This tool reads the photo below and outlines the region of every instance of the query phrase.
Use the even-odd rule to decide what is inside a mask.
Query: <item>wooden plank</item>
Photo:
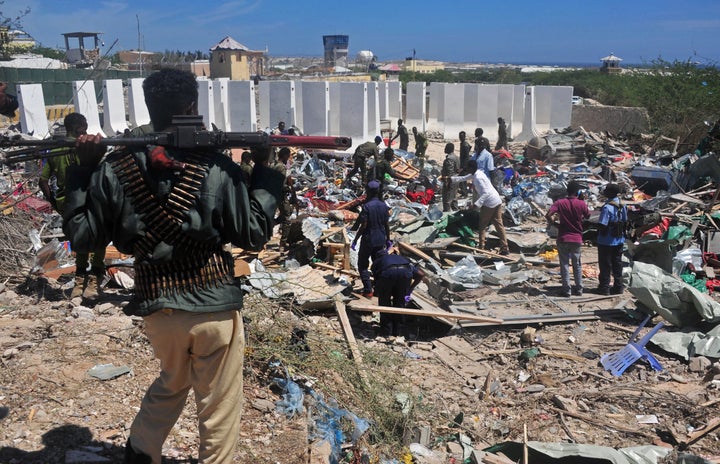
[[[347,233],[347,231],[343,226],[342,231],[343,241],[344,245],[343,250],[343,269],[347,271],[351,269],[350,249],[351,245]]]
[[[642,431],[635,427],[628,427],[615,423],[611,423],[601,420],[596,416],[592,416],[576,412],[559,409],[560,408],[550,407],[549,409],[554,412],[576,418],[595,425],[612,429],[626,433],[639,435],[648,438],[653,438],[653,436]]]
[[[353,270],[347,270],[336,267],[326,263],[318,262],[314,262],[310,264],[314,267],[317,267],[338,272],[344,274],[359,278],[359,273]]]
[[[715,418],[711,419],[705,427],[692,433],[688,435],[688,440],[683,443],[684,447],[690,446],[708,434],[712,432],[716,429],[720,427],[720,416]]]
[[[455,246],[472,251],[490,256],[494,258],[501,259],[507,261],[516,261],[516,259],[512,257],[508,256],[504,256],[487,250],[484,250],[466,245],[459,243],[453,243],[453,246]]]
[[[334,305],[343,329],[344,334],[360,377],[366,386],[368,383],[367,374],[363,365],[362,356],[360,352],[346,312],[345,305],[341,300],[341,296],[337,295],[334,301]]]
[[[623,313],[622,311],[613,309],[607,310],[598,310],[591,313],[581,313],[555,314],[524,317],[510,317],[502,319],[502,323],[478,322],[469,323],[467,322],[459,322],[459,325],[464,328],[481,327],[500,325],[505,326],[538,323],[563,322],[571,322],[583,320],[597,320],[602,316],[619,315]]]
[[[458,314],[442,311],[430,311],[405,308],[398,308],[375,305],[366,305],[350,304],[348,307],[352,310],[356,311],[375,312],[416,316],[433,317],[438,317],[452,319],[487,322],[488,323],[502,324],[503,320],[489,317],[466,314]]]

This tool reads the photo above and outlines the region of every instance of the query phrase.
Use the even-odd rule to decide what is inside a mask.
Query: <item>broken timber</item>
[[[430,311],[405,308],[399,308],[375,305],[364,305],[352,304],[348,306],[351,310],[357,311],[376,312],[416,316],[435,317],[442,318],[463,320],[484,322],[490,324],[501,324],[504,322],[500,319],[484,316],[465,314],[452,313],[443,311]]]
[[[367,374],[363,365],[362,356],[360,352],[345,309],[345,305],[337,295],[335,298],[334,305],[340,321],[344,334],[349,346],[349,348],[358,371],[360,377],[366,386],[368,383]]]

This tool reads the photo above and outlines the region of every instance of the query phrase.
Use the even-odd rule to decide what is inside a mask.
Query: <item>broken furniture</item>
[[[655,371],[660,371],[664,369],[657,360],[645,347],[652,337],[664,326],[664,322],[660,322],[647,334],[638,341],[635,341],[638,336],[640,331],[647,323],[652,318],[649,314],[632,335],[628,344],[618,352],[603,355],[600,361],[604,368],[609,371],[615,376],[621,376],[627,368],[641,358],[645,359]]]

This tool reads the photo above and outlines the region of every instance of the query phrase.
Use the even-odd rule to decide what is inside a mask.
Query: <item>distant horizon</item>
[[[11,7],[6,3],[1,7],[5,17],[13,17],[25,8],[30,8],[30,13],[21,19],[19,27],[45,46],[65,48],[62,33],[76,31],[99,31],[105,43],[103,54],[114,44],[111,54],[125,50],[173,50],[206,52],[228,35],[252,50],[268,50],[269,56],[323,56],[322,35],[348,34],[350,57],[364,50],[370,51],[381,61],[397,61],[412,56],[422,60],[468,63],[600,66],[600,58],[612,53],[623,59],[622,66],[641,66],[659,59],[670,62],[697,62],[703,65],[717,65],[720,61],[717,39],[720,35],[720,1],[687,0],[680,5],[670,0],[639,0],[632,2],[609,0],[579,4],[574,0],[551,0],[540,7],[533,1],[498,2],[490,8],[470,0],[457,0],[451,3],[429,1],[421,5],[390,4],[379,0],[366,0],[360,6],[344,2],[268,0],[222,0],[201,5],[189,0],[115,0],[50,2],[46,0],[13,0]]]

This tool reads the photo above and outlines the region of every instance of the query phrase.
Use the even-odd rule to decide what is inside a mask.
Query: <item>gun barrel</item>
[[[281,147],[286,146],[312,148],[323,149],[346,149],[351,147],[352,141],[351,137],[333,136],[299,136],[277,135],[270,135],[270,145],[276,147]]]

